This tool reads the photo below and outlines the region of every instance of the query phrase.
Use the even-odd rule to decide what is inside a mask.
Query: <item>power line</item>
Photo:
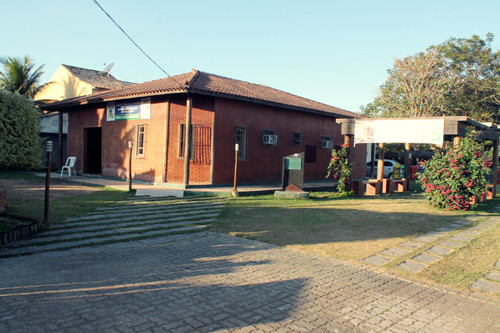
[[[98,2],[97,0],[93,0],[94,2],[108,17],[121,31],[144,55],[155,65],[166,75],[169,77],[172,77],[158,64],[140,47],[124,30],[106,11]]]

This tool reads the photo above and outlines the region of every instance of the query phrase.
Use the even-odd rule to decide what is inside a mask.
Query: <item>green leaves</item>
[[[475,35],[470,38],[452,38],[442,44],[430,47],[424,52],[401,59],[396,59],[393,67],[388,70],[388,80],[381,86],[379,95],[373,102],[362,108],[364,114],[370,116],[393,117],[449,116],[467,116],[479,121],[500,121],[500,51],[494,51],[491,46],[494,38],[493,34],[487,34],[486,41]]]
[[[40,166],[40,145],[38,116],[32,102],[17,94],[11,93],[0,89],[0,169],[36,168]]]
[[[43,65],[35,69],[35,65],[32,59],[25,56],[23,60],[18,58],[9,57],[0,59],[0,63],[4,66],[4,70],[0,72],[0,88],[17,93],[31,99],[33,99],[35,95],[41,88],[39,81],[44,72],[42,70],[44,66]]]
[[[349,154],[349,145],[343,144],[339,150],[335,149],[336,148],[332,149],[331,159],[329,165],[327,169],[327,174],[326,178],[331,176],[338,180],[337,189],[339,193],[344,194],[350,194],[349,187],[352,167],[348,158]]]
[[[487,154],[483,154],[484,146],[473,140],[470,136],[461,140],[460,148],[450,150],[443,153],[436,153],[433,158],[423,163],[424,173],[419,175],[419,182],[424,190],[424,194],[432,206],[449,210],[467,210],[476,206],[471,198],[480,196],[485,193],[489,174]]]

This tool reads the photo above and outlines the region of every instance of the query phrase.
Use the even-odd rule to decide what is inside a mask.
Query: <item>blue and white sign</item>
[[[107,121],[123,120],[146,119],[150,119],[150,110],[151,98],[144,98],[140,100],[129,101],[125,102],[113,102],[107,103]]]

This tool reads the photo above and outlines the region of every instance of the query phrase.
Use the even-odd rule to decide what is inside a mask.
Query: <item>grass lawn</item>
[[[50,224],[62,223],[65,219],[83,214],[91,211],[98,207],[104,206],[119,200],[122,200],[134,195],[130,192],[110,189],[105,189],[88,194],[84,194],[68,197],[59,198],[50,200],[49,211],[49,220]],[[4,212],[8,214],[32,218],[39,220],[43,220],[44,208],[44,200],[28,200],[20,202],[9,202],[8,207]]]
[[[99,191],[87,194],[83,194],[74,196],[57,198],[50,199],[49,212],[49,220],[50,224],[60,223],[70,217],[77,216],[93,210],[98,207],[104,206],[119,200],[122,200],[133,195],[133,193],[106,188]],[[44,208],[44,200],[27,200],[23,201],[8,201],[7,209],[3,213],[19,216],[32,218],[38,220],[43,220]],[[46,178],[34,175],[21,170],[2,170],[0,173],[0,179],[38,180]],[[9,229],[9,223],[2,223],[4,228]]]
[[[476,211],[466,212],[452,212],[433,208],[427,205],[422,193],[414,192],[398,193],[374,197],[348,197],[340,198],[331,193],[311,193],[311,200],[289,199],[277,199],[273,195],[232,198],[212,227],[217,231],[240,237],[254,239],[298,250],[359,263],[364,258],[381,252],[398,244],[458,219],[483,212],[499,203],[498,199],[482,204]],[[494,261],[499,259],[500,230],[498,226],[478,237],[474,241],[418,274],[409,274],[410,276],[448,285],[457,288],[465,289],[476,279],[493,267]],[[392,270],[391,264],[383,269]]]

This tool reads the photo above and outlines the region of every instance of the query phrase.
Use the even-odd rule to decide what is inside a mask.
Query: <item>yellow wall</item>
[[[88,95],[92,93],[92,86],[88,83],[81,80],[70,73],[65,67],[61,65],[52,76],[46,87],[35,96],[34,100],[45,100],[56,101],[79,96]]]

